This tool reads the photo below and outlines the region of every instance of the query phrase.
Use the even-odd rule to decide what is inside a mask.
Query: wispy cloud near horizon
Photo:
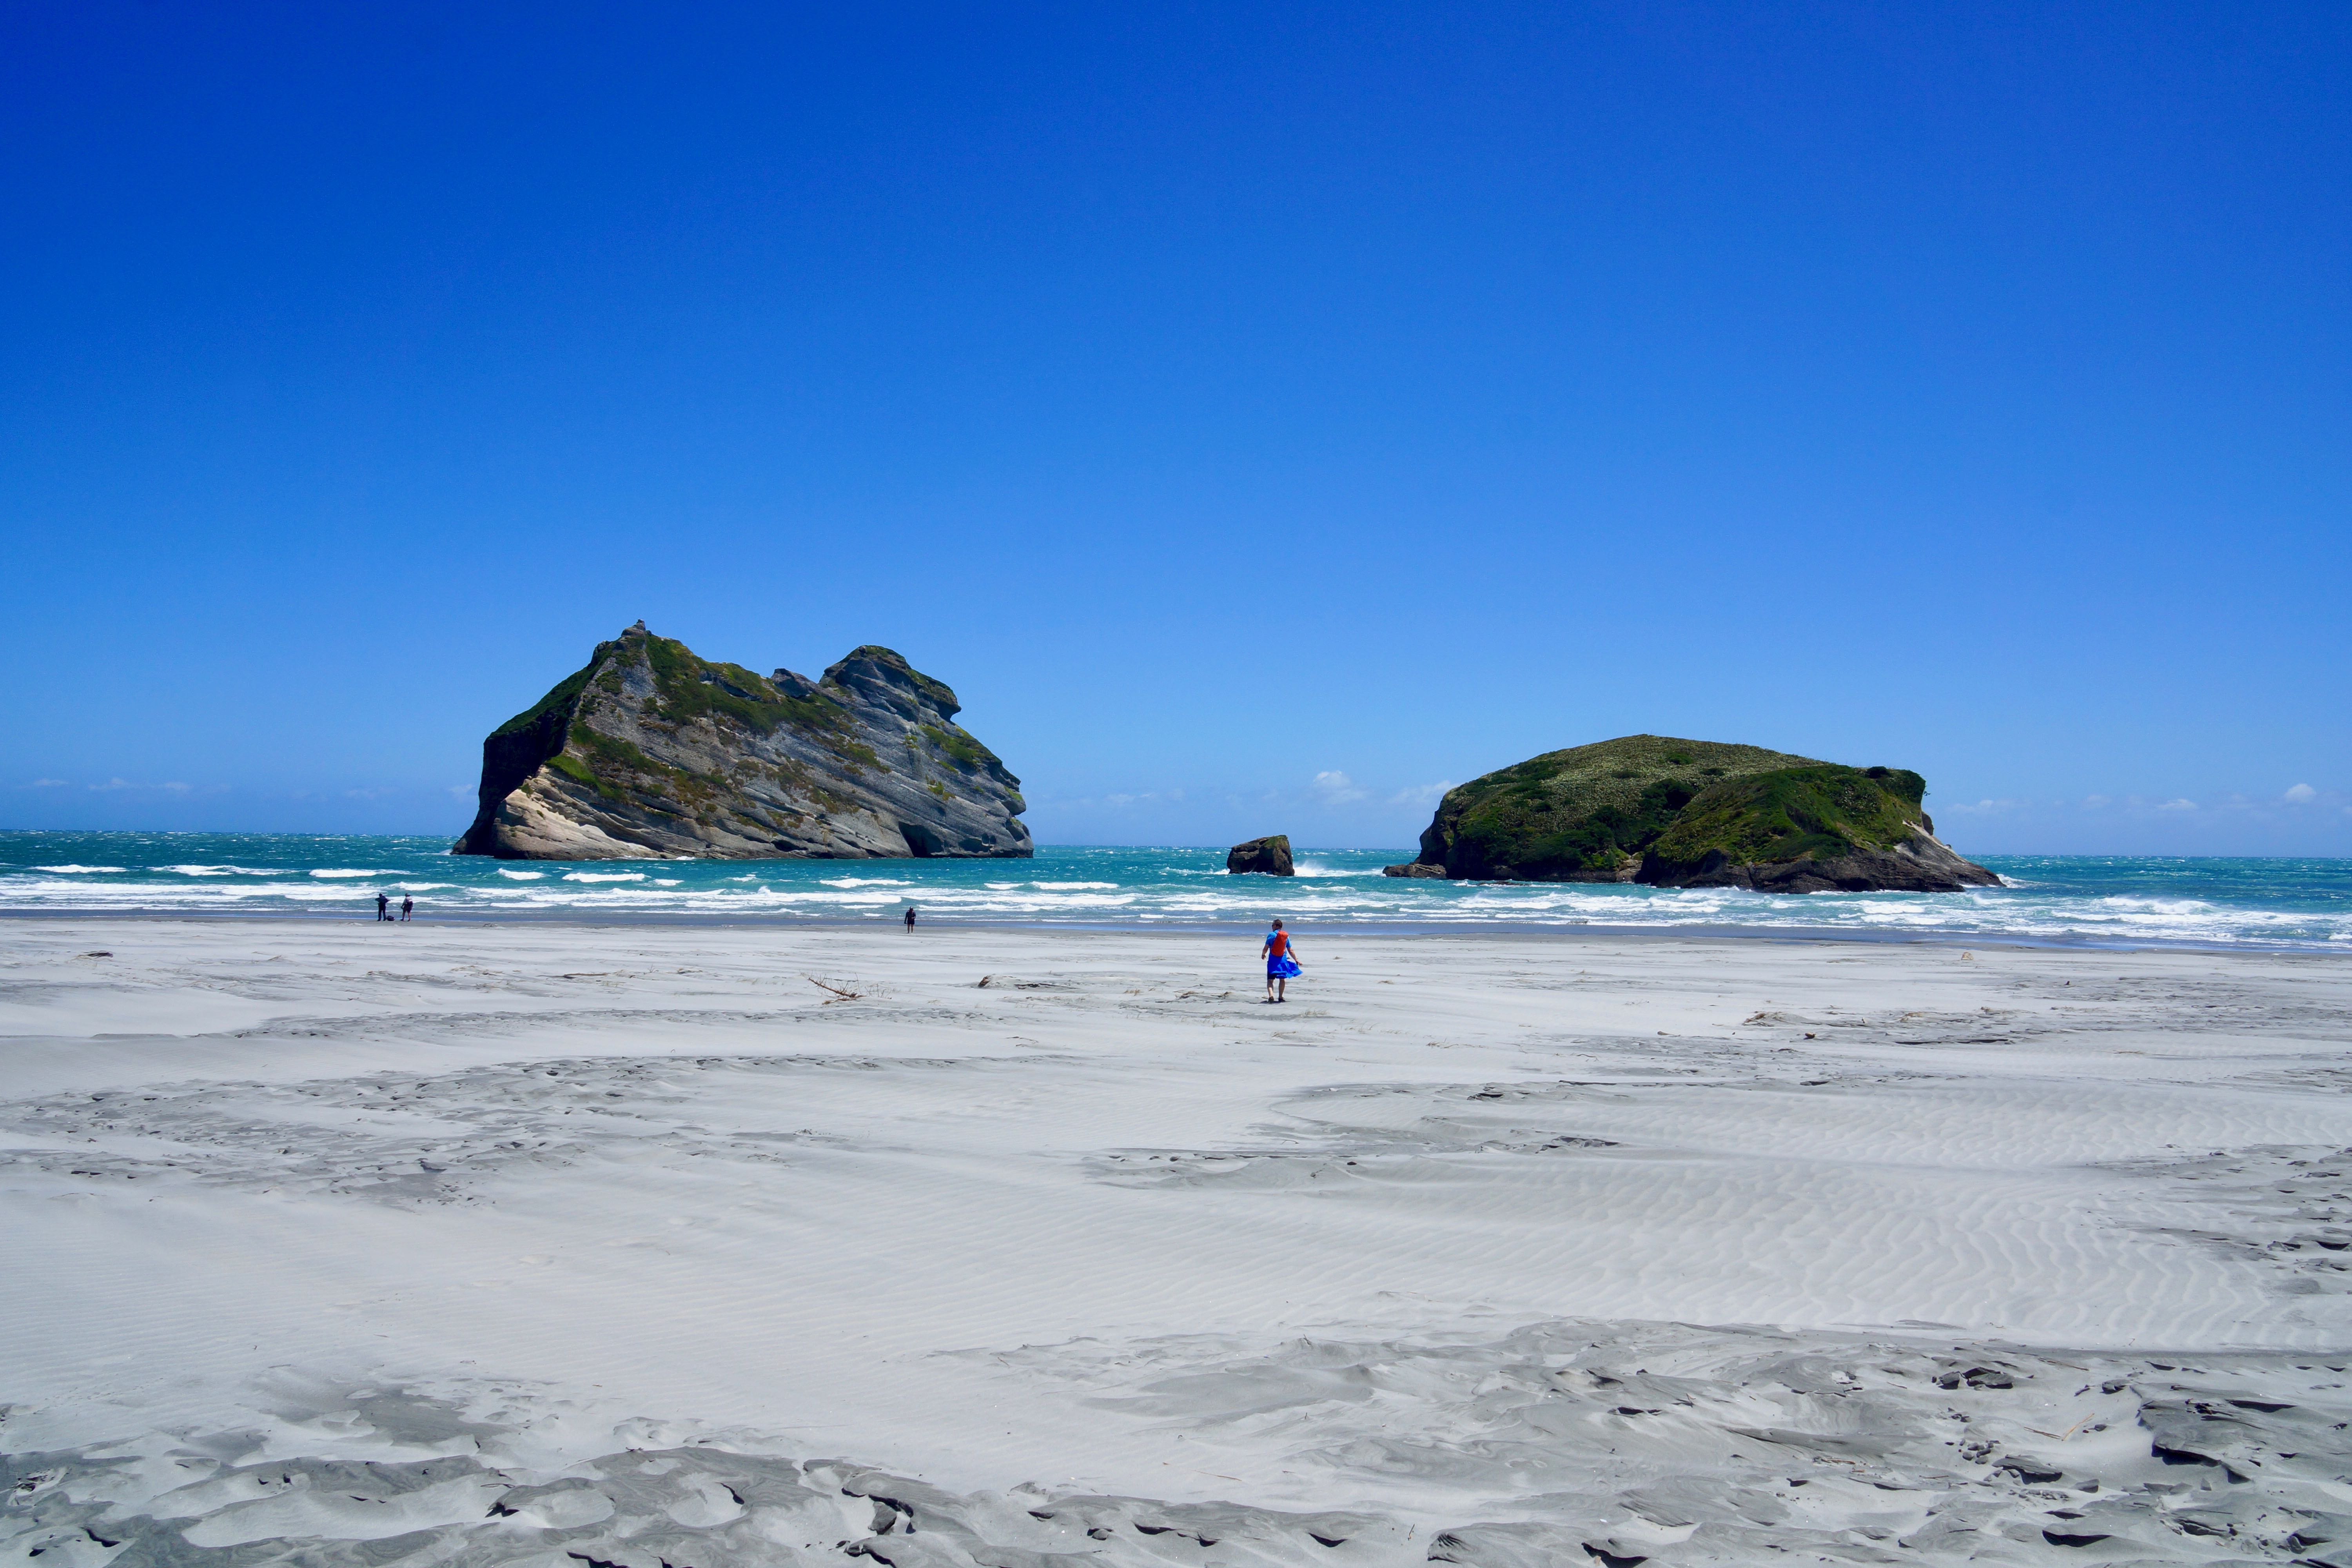
[[[1368,798],[1369,792],[1357,785],[1344,771],[1328,770],[1316,773],[1312,787],[1325,805],[1339,805],[1358,802]]]
[[[116,775],[104,782],[92,784],[85,787],[93,792],[109,793],[123,791],[144,792],[160,792],[182,795],[192,793],[195,786],[183,781],[169,781],[152,784],[129,781]],[[210,786],[208,793],[216,792],[225,786]],[[51,781],[59,784],[65,781]]]

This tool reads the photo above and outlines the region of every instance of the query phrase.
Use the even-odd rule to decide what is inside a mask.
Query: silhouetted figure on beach
[[[911,904],[905,911],[903,917],[906,931],[910,935],[914,930],[917,921],[917,910]]]
[[[1286,980],[1300,973],[1302,970],[1292,955],[1291,939],[1279,920],[1275,920],[1261,950],[1266,965],[1267,1002],[1274,1003],[1286,1002]]]
[[[388,894],[379,893],[376,897],[376,919],[381,921],[390,920]]]
[[[400,920],[406,922],[412,919],[415,904],[412,897],[404,896],[400,906]]]

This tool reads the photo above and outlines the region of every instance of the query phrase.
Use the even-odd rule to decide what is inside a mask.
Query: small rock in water
[[[1228,851],[1227,870],[1233,874],[1256,873],[1287,877],[1295,875],[1291,846],[1286,835],[1274,835],[1235,845]]]

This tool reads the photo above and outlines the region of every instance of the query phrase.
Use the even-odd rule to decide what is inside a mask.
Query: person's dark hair
[[[1273,929],[1281,929],[1284,923],[1278,919],[1275,919],[1272,922]]]

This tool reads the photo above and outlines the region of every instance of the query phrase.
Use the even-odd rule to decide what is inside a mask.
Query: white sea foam
[[[710,861],[528,867],[446,857],[446,847],[393,840],[277,841],[246,851],[236,835],[190,842],[153,866],[130,867],[132,845],[69,837],[40,846],[47,859],[0,868],[0,909],[26,911],[83,910],[347,911],[364,920],[375,886],[431,887],[435,914],[591,911],[601,919],[681,912],[874,920],[909,898],[940,919],[1259,924],[1276,915],[1318,928],[1387,922],[1468,931],[1494,923],[1560,927],[1812,929],[1874,935],[1985,933],[2063,941],[2302,944],[2339,952],[2352,940],[2352,879],[2329,865],[2220,867],[2032,862],[2021,885],[1939,896],[1899,893],[1795,895],[1585,884],[1473,884],[1382,878],[1378,868],[1397,853],[1313,851],[1292,879],[1226,875],[1218,850],[1045,849],[1029,865],[964,861],[842,863]]]

